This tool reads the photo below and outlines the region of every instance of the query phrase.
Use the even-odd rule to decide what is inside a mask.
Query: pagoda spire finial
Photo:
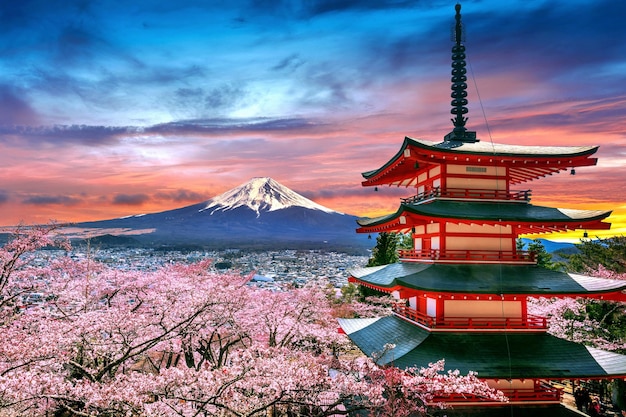
[[[477,142],[476,132],[468,131],[465,127],[468,118],[463,116],[468,112],[466,105],[468,104],[467,95],[467,83],[465,55],[465,47],[462,42],[464,33],[461,18],[461,6],[458,2],[455,6],[456,13],[453,40],[455,44],[452,48],[452,73],[451,114],[456,115],[452,120],[455,129],[444,137],[445,141]]]

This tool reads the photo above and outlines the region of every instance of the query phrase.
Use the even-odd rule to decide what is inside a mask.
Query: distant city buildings
[[[155,270],[165,265],[177,263],[190,263],[208,259],[212,260],[211,268],[217,273],[237,273],[243,276],[253,274],[254,278],[250,281],[250,285],[278,291],[292,285],[301,286],[311,281],[320,280],[339,288],[347,284],[347,269],[364,266],[367,262],[368,257],[318,250],[289,250],[254,252],[235,249],[229,249],[222,251],[164,251],[148,248],[136,248],[92,249],[88,251],[78,248],[68,252],[60,250],[39,250],[30,264],[42,266],[56,257],[67,256],[77,260],[89,259],[122,270]],[[30,305],[39,305],[43,303],[47,294],[41,293],[28,293],[23,296],[21,308],[26,308]]]

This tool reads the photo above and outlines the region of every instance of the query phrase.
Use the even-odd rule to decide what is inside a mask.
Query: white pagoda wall
[[[446,239],[446,250],[468,250],[477,251],[486,250],[493,251],[513,251],[513,244],[510,237],[508,238],[483,237],[469,236],[465,237],[453,236],[452,237],[448,236]]]
[[[427,190],[437,187],[441,187],[441,166],[437,165],[438,166],[434,166],[426,171],[421,173],[417,176],[417,180],[415,185],[418,194],[422,193]]]
[[[513,251],[515,236],[514,237],[511,225],[487,225],[446,223],[445,228],[446,234],[445,246],[446,250],[484,250],[507,251]],[[488,236],[479,236],[481,235],[490,235]]]
[[[499,300],[495,301],[483,300],[444,300],[444,319],[450,317],[471,317],[494,318],[522,318],[522,305],[521,301],[505,301]]]
[[[508,189],[507,185],[506,170],[501,167],[485,166],[445,165],[446,175],[446,188],[476,189],[499,190],[505,191]]]
[[[495,190],[499,190],[506,191],[506,180],[485,179],[471,178],[463,178],[447,177],[446,184],[448,189],[456,188],[463,189],[474,189]]]

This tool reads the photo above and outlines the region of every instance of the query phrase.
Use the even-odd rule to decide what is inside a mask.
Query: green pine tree
[[[552,256],[545,248],[542,242],[537,239],[535,239],[527,244],[526,250],[534,254],[535,258],[537,262],[537,266],[548,269],[553,270],[561,270],[565,267],[563,263],[559,262],[554,262]],[[525,246],[526,246],[521,239],[517,239],[516,246],[517,250],[524,250]]]
[[[621,274],[626,272],[626,236],[615,236],[610,238],[600,239],[585,239],[575,246],[579,249],[579,253],[568,256],[568,270],[575,272],[580,272],[584,273],[590,270],[597,270],[599,265],[601,265],[608,270]]]
[[[389,264],[397,262],[399,260],[397,251],[399,239],[399,235],[396,233],[391,233],[383,232],[378,235],[376,246],[373,248],[371,257],[368,261],[367,266],[376,266]]]

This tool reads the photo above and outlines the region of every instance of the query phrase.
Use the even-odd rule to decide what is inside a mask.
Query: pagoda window
[[[521,300],[515,301],[505,301],[499,300],[495,301],[481,300],[445,300],[443,308],[444,310],[444,319],[463,318],[522,318],[523,309]]]
[[[427,225],[426,226],[426,233],[429,234],[435,233],[439,233],[440,230],[439,225],[438,223],[431,223]]]
[[[439,165],[437,165],[435,166],[429,170],[429,178],[434,178],[440,175],[441,175],[441,166]]]
[[[428,174],[425,172],[418,175],[418,183],[424,183],[426,182],[428,178]]]
[[[431,247],[429,248],[433,250],[437,250],[441,249],[441,244],[440,237],[438,236],[434,236],[429,240],[431,240],[430,245]]]
[[[418,310],[417,299],[417,297],[415,296],[408,298],[409,303],[409,307],[414,310]]]

